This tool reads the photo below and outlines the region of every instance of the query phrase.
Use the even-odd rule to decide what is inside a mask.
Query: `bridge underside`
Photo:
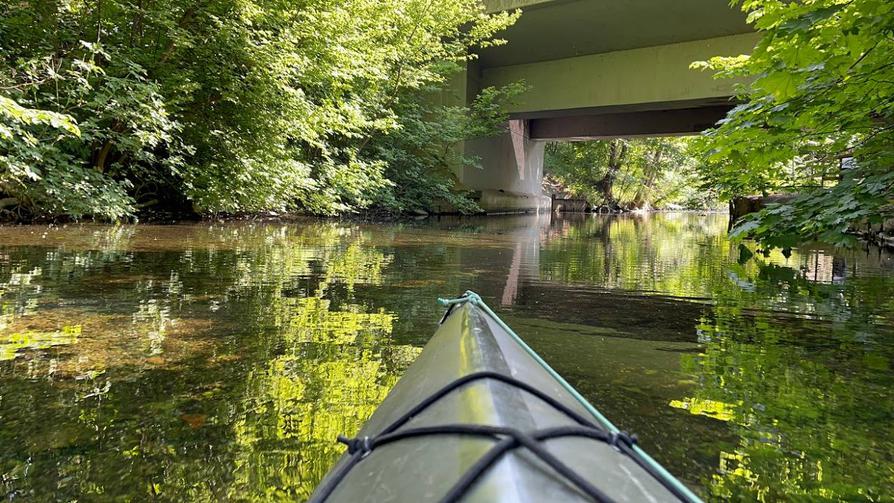
[[[517,114],[522,119],[529,121],[529,140],[587,140],[623,137],[688,135],[698,133],[712,126],[726,115],[733,105],[729,98],[675,102],[601,107],[552,113],[540,118],[537,113],[525,114]],[[529,115],[529,119],[523,119],[523,115]]]
[[[714,125],[733,105],[735,81],[713,79],[710,74],[690,69],[690,63],[716,56],[733,56],[750,52],[758,38],[745,23],[742,14],[730,8],[724,0],[624,0],[484,0],[490,11],[519,7],[525,9],[520,21],[506,32],[507,45],[486,49],[457,81],[448,102],[468,103],[482,89],[524,81],[528,88],[509,109],[510,122],[505,133],[498,137],[467,141],[464,146],[465,153],[479,159],[481,166],[458,169],[457,177],[463,186],[481,192],[481,206],[491,212],[537,209],[549,203],[541,195],[544,144],[549,141],[694,134]]]
[[[551,208],[551,201],[541,194],[541,182],[543,177],[545,144],[550,141],[579,141],[625,137],[687,135],[696,133],[710,127],[725,116],[732,106],[728,99],[721,104],[711,103],[664,103],[647,106],[641,105],[569,111],[552,116],[510,119],[506,134],[493,138],[476,139],[465,143],[466,154],[479,158],[481,165],[477,167],[466,167],[462,173],[461,182],[468,187],[472,187],[481,193],[479,204],[490,213],[536,210]]]

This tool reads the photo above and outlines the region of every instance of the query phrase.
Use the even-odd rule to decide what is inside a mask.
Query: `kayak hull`
[[[375,437],[429,396],[458,379],[479,372],[495,372],[518,379],[548,395],[581,416],[592,417],[584,407],[489,315],[473,303],[467,302],[453,307],[423,351],[359,433],[358,438]],[[455,434],[408,438],[378,447],[350,468],[325,499],[330,502],[439,501],[468,470],[494,446],[495,440],[478,436]],[[449,425],[483,425],[511,428],[525,432],[576,425],[575,421],[543,400],[509,383],[491,379],[483,379],[467,383],[447,394],[396,430]],[[612,444],[589,438],[565,437],[543,441],[545,449],[615,501],[680,501],[661,483]],[[519,501],[592,501],[585,493],[527,449],[515,448],[500,457],[464,494],[464,501],[500,502]],[[317,488],[324,487],[352,458],[346,453]]]

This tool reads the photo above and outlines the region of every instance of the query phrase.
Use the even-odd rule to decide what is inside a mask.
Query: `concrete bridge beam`
[[[659,108],[652,110],[629,110],[624,108],[592,109],[585,113],[535,119],[529,119],[529,134],[531,140],[586,140],[622,137],[691,135],[711,127],[724,117],[733,106],[727,99],[724,104],[696,106],[680,108]],[[664,104],[669,107],[677,104]]]
[[[729,79],[717,80],[710,73],[690,69],[691,63],[717,56],[731,56],[750,53],[758,39],[757,34],[749,33],[709,39],[522,64],[481,69],[480,86],[484,87],[505,85],[523,80],[530,89],[520,96],[508,111],[515,117],[524,118],[556,116],[567,110],[614,106],[627,106],[641,104],[683,102],[713,98],[724,100],[735,94],[734,87],[738,82]]]

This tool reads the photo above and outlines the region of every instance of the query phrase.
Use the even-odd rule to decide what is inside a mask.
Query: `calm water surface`
[[[0,227],[0,497],[9,500],[303,500],[342,451],[335,436],[355,433],[430,338],[441,313],[434,299],[474,288],[563,375],[622,428],[637,433],[646,449],[708,499],[800,499],[893,500],[894,480],[894,257],[875,248],[845,251],[815,246],[740,262],[740,249],[726,239],[726,217],[683,214],[635,218],[527,216],[379,225],[311,221],[293,224],[228,223],[168,226]]]

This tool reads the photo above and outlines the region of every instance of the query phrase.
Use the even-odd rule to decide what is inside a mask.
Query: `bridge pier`
[[[551,203],[550,199],[542,194],[541,184],[542,180],[545,142],[532,140],[530,136],[530,121],[523,119],[512,119],[508,123],[506,132],[496,137],[482,138],[466,141],[464,146],[466,155],[477,159],[477,166],[464,166],[459,180],[463,185],[480,192],[479,204],[487,213],[494,213],[549,210]]]

